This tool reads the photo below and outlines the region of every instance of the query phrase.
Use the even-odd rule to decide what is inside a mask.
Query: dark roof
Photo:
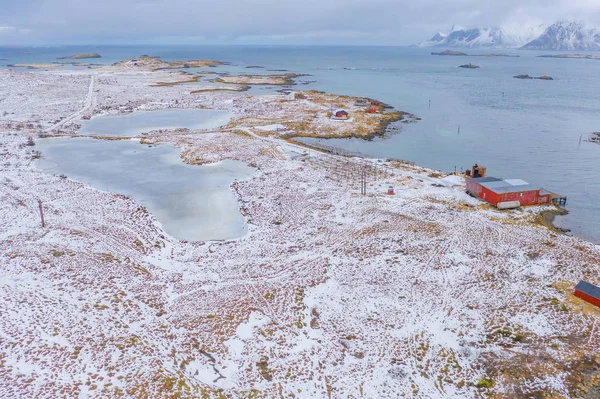
[[[501,179],[493,177],[485,177],[481,178],[475,178],[471,180],[490,190],[498,194],[511,193],[515,193],[540,190],[541,187],[534,185],[520,179]]]
[[[481,177],[477,178],[472,178],[471,181],[473,181],[477,183],[483,183],[496,181],[500,181],[501,179],[493,177]]]
[[[598,299],[600,299],[600,288],[582,280],[576,285],[575,290],[583,293]]]
[[[533,191],[540,190],[540,187],[526,182],[522,180],[516,179],[514,180],[505,180],[494,182],[483,183],[482,185],[492,191],[499,194],[504,193],[517,193],[529,191]]]

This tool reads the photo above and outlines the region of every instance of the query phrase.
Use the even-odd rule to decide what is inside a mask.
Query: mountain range
[[[448,47],[471,48],[479,47],[496,48],[515,48],[535,50],[577,50],[581,51],[600,50],[600,30],[581,22],[561,21],[547,27],[541,26],[535,26],[525,31],[517,32],[506,27],[476,28],[469,29],[456,26],[448,33],[437,33],[430,39],[419,44],[420,47]]]

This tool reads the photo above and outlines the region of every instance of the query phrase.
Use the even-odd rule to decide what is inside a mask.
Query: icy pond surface
[[[78,132],[82,134],[114,136],[133,136],[154,130],[165,129],[169,129],[186,128],[194,130],[199,129],[213,129],[228,124],[234,114],[228,111],[197,109],[166,109],[168,110],[146,111],[138,111],[128,114],[99,116],[83,122],[81,129]]]
[[[235,180],[248,179],[255,170],[245,163],[237,161],[224,161],[214,165],[200,166],[187,165],[179,158],[180,150],[170,145],[143,145],[135,140],[106,141],[89,138],[55,138],[36,140],[36,146],[43,156],[35,165],[50,174],[64,174],[72,179],[89,184],[99,190],[115,192],[127,195],[146,207],[157,219],[168,234],[178,239],[193,241],[233,239],[243,236],[247,233],[246,221],[240,213],[237,200],[229,185]]]

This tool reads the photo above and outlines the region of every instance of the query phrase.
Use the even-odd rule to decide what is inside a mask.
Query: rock
[[[77,54],[69,56],[61,57],[57,59],[84,59],[99,58],[103,57],[99,54],[97,53],[90,53],[88,54]]]
[[[480,68],[480,67],[471,63],[467,64],[458,66],[461,68],[474,69]]]
[[[522,74],[523,75],[518,75],[514,76],[514,78],[521,79],[529,79],[548,80],[554,80],[552,77],[545,75],[538,77],[533,77],[529,75],[525,74],[524,75]]]
[[[447,55],[456,56],[466,56],[467,54],[463,52],[455,51],[451,50],[447,50],[442,52],[436,53],[437,52],[432,52],[431,55],[439,55],[443,56]]]

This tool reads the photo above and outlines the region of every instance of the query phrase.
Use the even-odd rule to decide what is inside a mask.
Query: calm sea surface
[[[312,75],[299,78],[297,89],[316,89],[334,93],[372,97],[422,118],[419,122],[404,126],[400,132],[389,137],[368,142],[360,140],[329,140],[324,144],[362,153],[374,157],[391,157],[409,160],[427,167],[448,171],[469,167],[475,163],[486,165],[490,175],[507,178],[521,178],[567,196],[570,215],[556,219],[559,225],[572,229],[575,235],[600,243],[600,181],[597,176],[600,166],[600,146],[584,141],[591,133],[600,130],[600,61],[588,60],[537,58],[540,52],[510,50],[504,52],[521,56],[517,58],[431,56],[429,49],[387,47],[227,46],[181,47],[174,46],[134,47],[87,46],[54,48],[0,48],[0,65],[24,62],[54,62],[57,57],[84,52],[99,52],[104,58],[89,61],[96,63],[109,63],[143,54],[156,55],[166,60],[201,59],[214,59],[233,63],[213,70],[222,72],[262,74],[281,69]],[[511,77],[518,74],[551,75],[555,81],[519,80]],[[269,93],[279,89],[274,87],[254,87],[251,93]],[[481,69],[462,69],[457,66],[469,62],[479,65]],[[465,50],[472,54],[490,52],[486,50]],[[245,68],[252,65],[264,66],[264,69]]]

